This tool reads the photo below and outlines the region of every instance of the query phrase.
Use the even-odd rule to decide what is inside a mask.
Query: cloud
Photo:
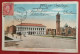
[[[57,16],[55,15],[59,12],[56,10],[58,10],[61,12],[58,13],[62,14],[64,13],[59,10],[62,10],[64,9],[60,9],[56,8],[58,9],[52,9],[57,11],[47,11],[45,13],[45,11],[33,10],[29,9],[24,12],[27,12],[27,16],[29,16],[33,13],[37,13],[48,14],[50,16]],[[15,15],[20,15],[20,13],[16,12],[15,11]],[[24,16],[26,13],[23,13]]]
[[[26,9],[27,13],[31,13],[32,10],[27,10]]]
[[[28,13],[26,11],[22,13],[20,13],[16,11],[14,11],[14,15],[26,15]]]
[[[55,11],[63,11],[65,9],[59,8],[56,8],[51,10]]]
[[[70,13],[71,14],[66,13],[63,15],[74,15],[76,14],[72,14]]]
[[[21,15],[21,14],[15,11],[14,10],[14,15]]]
[[[58,8],[51,9],[54,11],[47,11],[45,12],[40,10],[42,9],[36,10],[37,9],[31,10],[32,9],[26,10],[28,15],[31,15],[29,14],[33,13],[34,10],[34,13],[38,13],[49,14],[51,16],[55,16],[58,12],[58,10],[60,14],[67,15],[76,15],[74,14],[67,14],[69,13],[64,14],[63,10],[65,9],[59,8]]]

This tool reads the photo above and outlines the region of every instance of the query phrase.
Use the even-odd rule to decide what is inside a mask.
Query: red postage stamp
[[[13,15],[14,13],[14,3],[3,3],[3,15]]]

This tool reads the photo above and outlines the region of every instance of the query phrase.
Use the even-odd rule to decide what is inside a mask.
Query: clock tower
[[[60,35],[60,16],[59,11],[56,16],[56,35]]]

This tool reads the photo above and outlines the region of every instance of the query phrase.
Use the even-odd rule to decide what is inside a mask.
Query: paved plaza
[[[25,37],[22,38],[22,41],[17,42],[18,45],[19,43],[18,47],[25,48],[51,48],[64,49],[75,49],[76,47],[76,39],[63,38],[53,37],[48,37],[42,36],[44,37],[40,36],[27,36]]]

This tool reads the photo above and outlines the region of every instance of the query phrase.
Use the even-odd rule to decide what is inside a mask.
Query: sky
[[[23,23],[33,23],[42,24],[46,26],[48,28],[56,29],[56,16],[59,11],[60,17],[60,27],[65,27],[63,26],[67,23],[69,26],[74,27],[76,26],[76,22],[77,10],[76,9],[77,5],[75,4],[14,4],[14,15],[12,16],[6,16],[5,19],[5,27],[15,24],[14,25],[20,24],[22,20]]]

